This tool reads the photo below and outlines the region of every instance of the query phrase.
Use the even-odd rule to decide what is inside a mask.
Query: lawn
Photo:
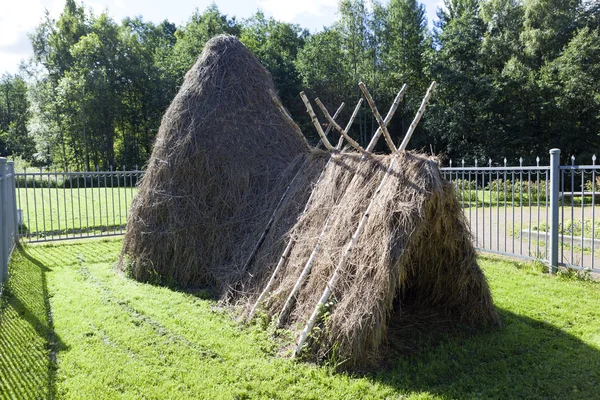
[[[33,239],[40,239],[44,237],[55,238],[79,236],[96,233],[117,233],[123,230],[127,220],[128,211],[132,201],[137,192],[137,188],[109,187],[81,188],[58,188],[54,187],[34,188],[30,187],[17,189],[17,207],[23,210],[23,232]]]
[[[289,359],[287,352],[279,350],[288,342],[285,335],[273,342],[268,331],[257,325],[243,326],[236,322],[230,313],[201,291],[190,293],[135,282],[117,273],[114,267],[122,242],[119,238],[55,244],[29,245],[16,251],[12,261],[10,282],[2,298],[0,320],[0,397],[8,399],[58,398],[62,399],[165,398],[315,398],[407,398],[411,399],[448,398],[600,398],[600,284],[575,278],[570,274],[549,276],[541,272],[540,265],[481,257],[481,264],[489,280],[504,326],[500,329],[474,333],[461,329],[442,330],[431,326],[419,326],[407,331],[407,346],[402,356],[393,364],[377,370],[337,373],[332,366],[318,366]]]

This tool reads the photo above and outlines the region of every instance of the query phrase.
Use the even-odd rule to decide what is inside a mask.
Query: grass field
[[[134,197],[137,192],[137,188],[65,188],[54,188],[22,188],[18,190],[18,208],[23,209],[24,233],[35,239],[45,237],[79,236],[81,234],[104,232],[109,233],[115,233],[123,229],[126,223],[128,210]]]
[[[30,245],[16,251],[11,264],[11,280],[2,298],[0,320],[0,397],[6,399],[58,398],[62,399],[195,398],[314,398],[401,398],[418,399],[441,398],[554,398],[589,399],[600,398],[600,284],[576,279],[570,274],[553,277],[542,273],[539,265],[481,257],[481,264],[489,280],[504,328],[474,334],[462,329],[447,330],[419,323],[408,329],[402,357],[391,365],[377,370],[349,373],[336,372],[332,366],[318,366],[288,359],[289,352],[279,350],[291,341],[288,334],[273,341],[268,331],[256,325],[245,327],[235,322],[229,311],[222,309],[202,292],[189,293],[135,282],[120,275],[113,269],[121,244],[119,238],[56,244]]]

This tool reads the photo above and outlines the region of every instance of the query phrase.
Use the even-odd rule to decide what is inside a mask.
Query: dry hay
[[[474,326],[500,324],[486,280],[476,261],[476,255],[462,211],[452,186],[441,177],[436,160],[423,155],[402,152],[392,174],[377,197],[364,230],[343,269],[329,301],[324,308],[320,326],[314,332],[307,351],[318,359],[333,354],[351,364],[363,364],[378,360],[380,347],[385,343],[389,321],[401,316],[403,303],[419,308],[438,310],[442,318],[452,318]],[[299,293],[293,310],[284,326],[295,331],[302,329],[315,307],[388,166],[392,156],[377,156],[363,161],[358,154],[336,155],[325,171],[323,179],[316,185],[308,209],[291,231],[295,244],[285,268],[279,273],[269,297],[263,304],[264,311],[271,316],[277,317],[312,251],[328,217],[332,213],[332,221],[323,238],[309,277]],[[254,292],[258,293],[265,284],[272,266],[255,272]]]
[[[269,93],[274,87],[268,72],[244,45],[232,36],[219,36],[210,40],[196,63],[186,75],[183,85],[164,116],[154,146],[152,154],[129,217],[120,266],[138,280],[177,284],[184,286],[209,285],[220,291],[242,278],[240,269],[289,181],[306,157],[313,157],[278,109]],[[319,162],[307,162],[296,191],[305,192],[311,186],[302,179],[309,180],[323,167]],[[278,229],[287,229],[296,219],[278,222]],[[301,202],[303,193],[292,193]]]
[[[327,153],[307,149],[270,98],[269,91],[273,87],[269,74],[237,39],[225,35],[210,40],[194,67],[187,73],[184,84],[165,115],[149,163],[130,213],[120,266],[137,279],[188,286],[210,285],[226,299],[245,304],[249,311],[270,278],[286,244],[293,241],[292,250],[261,308],[268,316],[277,318],[329,219],[331,223],[322,240],[310,274],[299,291],[293,307],[283,326],[297,332],[305,326],[386,171],[393,156],[366,156],[347,151],[331,156]],[[388,326],[401,320],[403,306],[432,310],[474,326],[500,324],[485,277],[478,266],[469,231],[452,186],[441,177],[436,160],[420,154],[403,152],[375,201],[365,227],[347,263],[343,264],[340,277],[304,352],[318,359],[334,354],[352,364],[363,364],[377,359],[386,340]],[[248,268],[244,267],[273,213],[276,219]],[[298,174],[280,207],[275,207],[295,174]]]

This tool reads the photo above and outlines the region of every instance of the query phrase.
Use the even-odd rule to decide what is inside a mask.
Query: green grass
[[[137,192],[137,188],[102,188],[72,188],[25,188],[19,189],[17,194],[18,198],[18,207],[23,210],[24,233],[34,238],[51,237],[58,237],[67,234],[74,235],[103,232],[112,233],[125,227],[128,210],[134,197]]]
[[[488,278],[504,325],[503,329],[472,333],[462,329],[442,330],[428,325],[406,330],[411,348],[394,365],[378,370],[352,374],[335,372],[333,368],[289,360],[289,350],[280,350],[287,339],[272,340],[268,332],[257,325],[245,327],[235,322],[230,314],[202,292],[188,293],[132,281],[115,272],[113,267],[121,245],[121,240],[90,240],[83,242],[26,246],[15,253],[11,265],[11,279],[2,299],[0,322],[0,398],[32,399],[37,398],[99,399],[128,398],[316,398],[404,398],[417,399],[440,398],[599,398],[600,358],[600,285],[564,274],[554,277],[543,274],[541,265],[481,257],[481,264]]]

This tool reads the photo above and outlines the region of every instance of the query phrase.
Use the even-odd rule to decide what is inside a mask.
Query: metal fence
[[[554,269],[560,265],[600,273],[600,221],[596,221],[595,208],[600,196],[600,178],[594,155],[591,165],[576,165],[573,157],[569,165],[560,165],[560,151],[554,148],[550,153],[549,165],[540,165],[539,157],[535,166],[524,166],[521,160],[518,166],[508,166],[506,160],[500,165],[493,166],[491,159],[484,165],[465,166],[465,162],[440,169],[445,178],[452,182],[473,235],[474,244],[479,250],[546,262]],[[19,218],[18,232],[23,241],[33,242],[116,235],[124,232],[130,205],[137,191],[137,183],[144,172],[137,169],[130,171],[57,172],[45,170],[17,173],[13,179]]]
[[[540,165],[539,157],[535,166],[522,166],[522,159],[519,166],[508,166],[506,160],[499,166],[493,166],[490,159],[486,166],[479,166],[476,160],[474,167],[466,167],[463,160],[458,167],[450,162],[450,166],[441,170],[445,178],[453,183],[457,195],[462,205],[464,215],[470,225],[475,246],[483,251],[547,262],[553,271],[558,265],[600,273],[600,221],[596,221],[596,204],[600,195],[600,180],[595,155],[590,165],[575,165],[575,157],[571,157],[571,165],[560,165],[560,151],[554,148],[550,153],[550,165]]]
[[[124,233],[130,205],[137,191],[137,183],[144,172],[137,169],[131,171],[121,170],[82,172],[60,172],[40,169],[33,172],[26,171],[16,174],[15,184],[17,205],[21,218],[19,226],[19,234],[23,241],[33,242],[119,235]]]
[[[8,278],[8,265],[10,257],[18,240],[18,236],[16,229],[18,225],[17,216],[15,185],[14,162],[7,162],[6,158],[0,158],[0,284],[4,284]]]

